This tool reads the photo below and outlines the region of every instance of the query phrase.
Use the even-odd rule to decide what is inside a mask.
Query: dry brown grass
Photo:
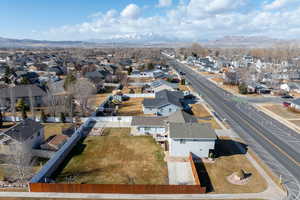
[[[129,77],[128,82],[151,82],[155,80],[152,78],[148,78],[144,77],[142,78],[130,78]]]
[[[64,182],[64,178],[71,175],[75,177],[75,183],[109,184],[168,184],[168,174],[166,164],[164,161],[164,156],[163,149],[154,140],[151,136],[129,136],[130,128],[112,128],[105,130],[105,136],[93,136],[86,138],[83,144],[85,147],[82,153],[75,155],[70,161],[59,176],[58,179],[60,182]]]
[[[262,192],[267,188],[267,184],[264,179],[260,175],[256,169],[252,165],[245,155],[246,154],[241,154],[237,148],[232,140],[223,139],[218,145],[218,151],[222,154],[216,159],[215,163],[204,163],[205,168],[208,174],[214,193],[251,193]],[[247,173],[252,173],[248,183],[245,185],[234,185],[228,182],[226,178],[233,173],[238,171],[242,169]]]
[[[111,94],[108,93],[105,93],[101,94],[97,94],[90,97],[89,101],[89,105],[94,109],[96,109],[100,104],[104,102],[106,98]]]
[[[131,98],[127,101],[123,101],[121,105],[119,105],[119,108],[117,112],[117,115],[122,116],[144,116],[145,114],[144,115],[142,107],[142,103],[144,99],[145,98]]]
[[[288,121],[294,124],[299,127],[300,127],[300,120],[290,120]]]
[[[268,105],[263,105],[262,107],[267,109],[271,112],[272,112],[277,115],[283,118],[288,120],[289,119],[295,119],[299,118],[300,121],[300,113],[293,112],[289,110],[285,107],[281,105],[277,104],[270,104]]]
[[[192,111],[195,117],[200,118],[209,118],[207,119],[199,119],[198,122],[201,123],[206,123],[210,124],[213,129],[221,129],[220,125],[218,124],[216,120],[208,111],[203,105],[199,104],[193,104],[192,106],[191,104],[192,110]]]
[[[74,200],[74,197],[73,199],[67,198],[0,198],[0,200]],[[101,197],[101,200],[121,200],[119,199],[102,199]],[[263,200],[261,199],[243,199],[246,200]],[[100,200],[98,199],[86,199],[86,198],[83,200]],[[234,200],[234,199],[225,199],[228,200]],[[211,200],[215,200],[213,199],[208,199]],[[140,199],[136,199],[134,200],[138,200]],[[221,200],[223,199],[219,199],[217,200]],[[236,198],[235,200],[238,200]],[[129,198],[128,200],[130,200]],[[141,198],[140,200],[142,200]]]
[[[218,83],[223,83],[223,79],[218,77],[213,77],[215,78],[210,79]]]
[[[72,124],[70,123],[43,123],[44,129],[44,131],[45,139],[49,138],[49,137],[54,135],[58,135],[62,134],[62,130],[65,129],[69,128]]]
[[[125,87],[122,89],[122,93],[130,93],[131,89],[133,89],[135,93],[139,94],[142,93],[142,87],[134,86],[127,86],[129,87]]]
[[[249,153],[256,161],[264,170],[267,174],[274,182],[277,186],[283,190],[285,190],[283,186],[283,185],[280,184],[280,181],[278,176],[274,174],[271,170],[252,150],[249,150]]]
[[[187,87],[189,86],[183,85],[179,85],[179,89],[182,91],[189,91],[191,90]]]
[[[4,131],[10,128],[16,124],[17,123],[11,122],[3,122],[3,124],[1,128],[0,127],[0,131]]]

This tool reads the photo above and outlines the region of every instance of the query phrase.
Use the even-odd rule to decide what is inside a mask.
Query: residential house
[[[30,151],[35,148],[38,148],[44,141],[44,130],[43,126],[39,123],[35,121],[30,119],[25,119],[27,120],[22,121],[16,125],[10,128],[4,132],[0,134],[0,152],[4,154],[10,154],[18,148],[23,151]]]
[[[19,99],[23,99],[27,105],[30,105],[30,92],[32,96],[34,101],[35,102],[33,102],[35,106],[41,106],[43,103],[43,98],[46,94],[46,92],[39,87],[35,85],[18,85],[12,88],[4,88],[0,89],[0,98],[2,102],[3,102],[7,105],[11,104],[10,103],[11,95],[16,101],[16,103]]]
[[[191,153],[196,156],[201,158],[205,157],[209,157],[210,152],[213,152],[215,147],[215,142],[217,138],[215,131],[209,126],[211,125],[196,123],[170,123],[169,138],[168,143],[169,141],[169,155],[175,157],[188,157]]]
[[[64,135],[57,135],[53,136],[47,139],[47,141],[43,144],[41,145],[41,149],[46,150],[54,151],[58,151],[67,141],[69,138],[68,136]]]
[[[183,93],[179,91],[173,91],[163,90],[161,91],[156,93],[154,99],[144,99],[143,104],[143,112],[146,114],[153,114],[161,116],[167,116],[174,112],[175,112],[182,109],[182,101],[184,97],[183,98]]]
[[[157,92],[164,90],[168,90],[173,91],[178,90],[179,87],[178,84],[174,83],[171,83],[167,81],[163,80],[157,80],[150,83],[150,87],[152,91],[156,93]]]
[[[295,110],[295,111],[300,112],[300,98],[298,98],[296,99],[291,101],[291,103],[290,107]]]
[[[172,123],[195,123],[198,121],[197,120],[194,116],[187,113],[181,110],[179,110],[175,112],[168,116],[147,117],[135,116],[133,117],[131,125],[132,127],[131,131],[132,130],[131,134],[134,135],[151,135],[158,141],[163,142],[167,140],[167,135],[169,128],[169,124]]]
[[[287,82],[289,83],[285,83],[280,85],[280,89],[285,91],[288,92],[293,92],[300,93],[300,83],[296,82]]]
[[[228,84],[237,85],[239,82],[239,76],[237,72],[235,71],[226,71],[228,72],[224,72],[223,75],[224,84]]]

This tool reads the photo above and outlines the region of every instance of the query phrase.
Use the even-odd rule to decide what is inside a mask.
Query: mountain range
[[[177,38],[167,37],[162,35],[158,35],[150,33],[146,34],[137,34],[119,35],[113,36],[109,38],[103,39],[92,39],[84,41],[54,41],[44,40],[22,39],[13,39],[0,37],[0,48],[29,48],[52,47],[117,47],[134,46],[132,47],[141,46],[149,46],[170,47],[187,46],[192,42],[181,40]],[[201,40],[199,41],[202,45],[212,47],[269,47],[278,44],[291,44],[300,46],[300,40],[288,40],[278,39],[262,36],[227,36],[214,40]]]

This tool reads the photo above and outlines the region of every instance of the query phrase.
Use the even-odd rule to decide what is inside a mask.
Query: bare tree
[[[12,170],[13,174],[12,178],[18,181],[18,182],[25,183],[31,178],[34,173],[33,170],[34,163],[33,159],[32,154],[24,145],[17,143],[13,143],[8,147],[11,149],[11,153],[8,157],[8,163],[10,166]]]
[[[28,92],[29,96],[28,94],[30,103],[30,108],[33,120],[34,118],[34,121],[36,116],[35,115],[34,106],[35,104],[33,96],[31,87],[28,87]]]
[[[16,100],[14,90],[13,92],[12,88],[10,88],[10,103],[11,113],[13,114],[13,118],[15,118],[12,120],[16,121],[16,107],[15,103],[16,105]]]
[[[47,90],[45,98],[45,101],[48,107],[49,112],[51,116],[55,117],[58,112],[59,114],[59,109],[58,104],[59,106],[58,98],[56,98],[55,94],[54,96],[51,90]]]
[[[72,88],[72,92],[80,107],[82,115],[87,111],[88,107],[88,100],[92,94],[93,94],[96,92],[96,88],[95,87],[89,80],[85,79],[80,79],[76,81]]]

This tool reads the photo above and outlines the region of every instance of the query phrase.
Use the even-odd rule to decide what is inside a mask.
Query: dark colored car
[[[280,98],[287,99],[293,99],[294,97],[290,95],[285,95]]]
[[[283,102],[283,106],[286,107],[288,107],[292,104],[288,102],[287,102]]]

